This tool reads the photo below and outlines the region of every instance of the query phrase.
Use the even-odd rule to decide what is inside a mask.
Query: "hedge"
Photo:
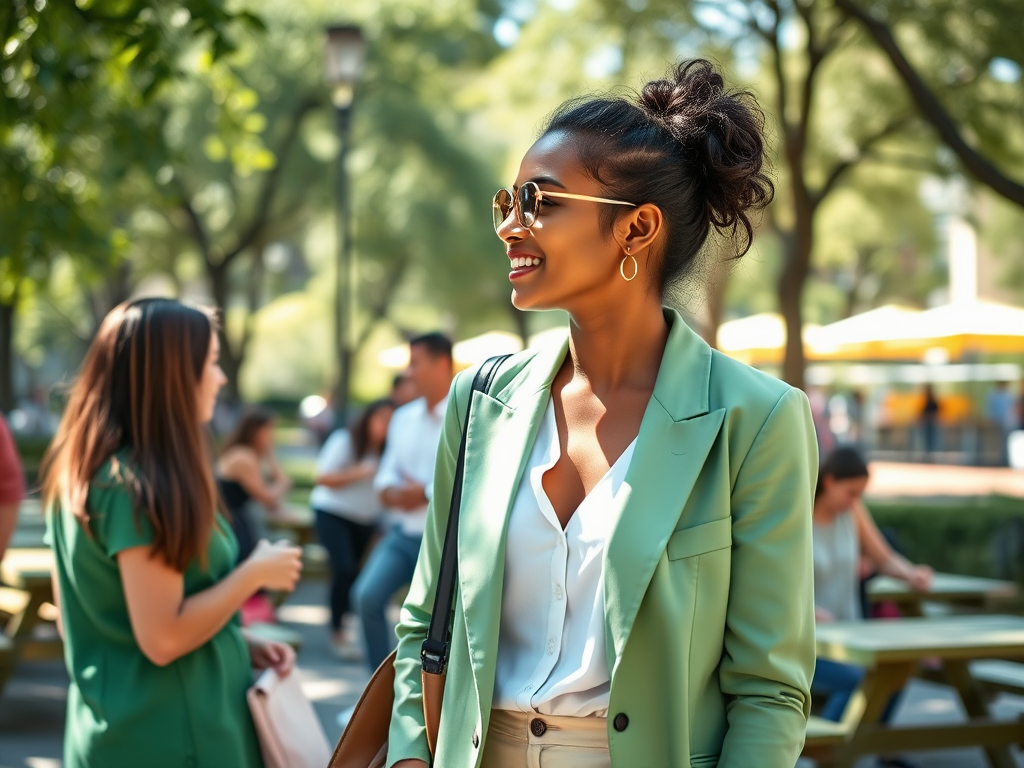
[[[879,526],[890,535],[904,555],[916,562],[928,564],[938,571],[968,575],[1016,580],[1024,587],[1024,499],[1001,496],[975,497],[905,498],[889,500],[868,500],[867,504]]]

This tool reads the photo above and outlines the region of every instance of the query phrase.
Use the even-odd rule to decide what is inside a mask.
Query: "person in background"
[[[903,580],[916,590],[925,591],[929,588],[933,572],[929,567],[910,563],[890,547],[877,527],[862,500],[869,478],[868,466],[857,451],[843,446],[827,455],[819,469],[813,508],[813,545],[815,622],[850,621],[864,619],[860,595],[860,564],[862,558],[868,561],[876,572]],[[835,721],[840,720],[850,697],[863,676],[862,668],[818,658],[812,685],[812,694],[827,699],[821,717]],[[900,764],[895,758],[886,759],[885,764],[896,766]],[[895,698],[886,712],[890,715],[895,705]]]
[[[0,413],[0,561],[2,561],[6,550],[17,524],[17,520],[20,503],[25,493],[24,476],[17,449],[4,417]]]
[[[393,380],[390,398],[395,407],[400,407],[416,399],[420,395],[417,391],[416,387],[407,370],[396,375]]]
[[[426,522],[428,500],[427,490],[432,484],[437,448],[446,413],[448,393],[453,376],[452,342],[441,333],[428,333],[411,340],[408,376],[421,396],[395,411],[388,429],[387,442],[374,483],[381,503],[391,511],[389,528],[370,556],[352,589],[352,601],[362,621],[368,662],[373,670],[387,657],[395,643],[385,613],[387,604],[398,589],[410,582],[414,571]]]
[[[1022,382],[1020,390],[1016,400],[1016,410],[1018,429],[1024,430],[1024,382]]]
[[[811,387],[807,393],[818,445],[819,456],[823,456],[831,450],[835,441],[830,425],[828,405],[829,396],[827,390],[821,387]]]
[[[853,446],[863,449],[867,442],[866,427],[866,419],[864,395],[860,390],[854,389],[849,395],[847,408],[849,421],[849,431],[847,435],[848,442]]]
[[[931,461],[931,454],[937,449],[938,425],[941,409],[941,405],[935,394],[931,384],[925,384],[922,391],[923,397],[923,403],[919,418],[921,427],[926,461]]]
[[[245,697],[254,669],[272,667],[284,675],[293,667],[294,653],[289,646],[248,635],[238,625],[238,607],[258,589],[293,590],[301,569],[299,548],[261,541],[245,561],[237,565],[237,540],[220,513],[205,431],[225,376],[218,364],[219,345],[213,314],[169,299],[144,299],[119,305],[105,317],[89,349],[60,426],[44,460],[43,500],[47,510],[47,539],[55,558],[53,590],[70,678],[63,762],[64,768],[257,768],[264,765]]]
[[[385,443],[394,405],[390,400],[382,399],[368,405],[351,430],[337,430],[328,437],[317,458],[315,486],[310,497],[310,505],[314,512],[319,540],[328,552],[331,574],[329,605],[331,609],[332,651],[340,660],[360,660],[362,656],[359,645],[342,626],[350,609],[350,592],[377,526],[381,508],[373,484]]]
[[[267,410],[251,408],[243,412],[234,430],[224,441],[216,467],[217,483],[233,529],[239,544],[239,559],[244,560],[253,550],[257,542],[262,536],[262,521],[255,513],[250,502],[254,500],[260,504],[272,515],[279,511],[286,493],[291,487],[291,482],[281,469],[274,454],[273,415]]]
[[[986,416],[998,433],[1000,452],[1000,466],[1009,466],[1009,434],[1016,429],[1018,420],[1015,399],[1007,381],[999,381],[988,394],[986,404]]]

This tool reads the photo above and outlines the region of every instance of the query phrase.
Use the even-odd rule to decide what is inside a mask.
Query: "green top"
[[[153,664],[141,651],[132,632],[116,554],[124,549],[151,544],[154,532],[144,516],[135,516],[129,491],[113,476],[110,460],[96,473],[86,498],[91,537],[69,511],[56,508],[47,517],[47,542],[54,550],[61,597],[66,662],[70,677],[64,753],[64,768],[243,768],[263,766],[245,695],[251,681],[250,659],[237,614],[207,643],[163,668]],[[184,572],[184,592],[187,597],[214,585],[235,567],[238,544],[228,525],[220,517],[207,547],[208,566],[204,571],[196,560]]]

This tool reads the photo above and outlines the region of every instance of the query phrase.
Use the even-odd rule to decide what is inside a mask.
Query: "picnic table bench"
[[[13,644],[19,659],[49,659],[62,657],[63,645],[55,631],[48,637],[36,637],[34,631],[39,626],[49,623],[40,616],[40,610],[45,604],[53,602],[51,574],[54,562],[52,551],[45,547],[8,549],[0,566],[0,582],[27,595],[26,599],[8,622],[5,635]]]
[[[873,602],[887,601],[896,603],[905,616],[922,616],[924,602],[937,602],[975,609],[989,608],[998,601],[1016,598],[1019,586],[1014,582],[944,573],[934,573],[929,590],[921,592],[915,590],[903,581],[886,576],[876,576],[867,583],[867,596]]]
[[[817,656],[867,668],[860,687],[849,702],[841,724],[847,734],[833,733],[833,743],[808,737],[809,755],[813,752],[820,765],[851,768],[860,755],[967,746],[982,746],[993,768],[1017,768],[1010,747],[1024,742],[1024,725],[1019,721],[996,721],[989,713],[983,684],[972,673],[971,662],[987,659],[1024,659],[1024,617],[993,615],[967,615],[937,619],[911,618],[824,623],[817,626]],[[902,690],[922,659],[941,658],[945,680],[958,692],[969,717],[967,723],[901,726],[879,722],[891,696]]]

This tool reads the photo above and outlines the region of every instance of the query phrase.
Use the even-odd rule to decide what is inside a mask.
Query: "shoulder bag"
[[[489,359],[479,369],[474,379],[463,427],[440,566],[435,587],[435,599],[427,636],[421,648],[423,703],[429,750],[434,755],[437,741],[449,647],[456,582],[458,521],[460,512],[467,436],[474,392],[488,393],[499,367],[510,356],[506,355]],[[332,756],[328,768],[382,768],[386,763],[388,737],[394,701],[395,651],[374,672],[362,694]]]

